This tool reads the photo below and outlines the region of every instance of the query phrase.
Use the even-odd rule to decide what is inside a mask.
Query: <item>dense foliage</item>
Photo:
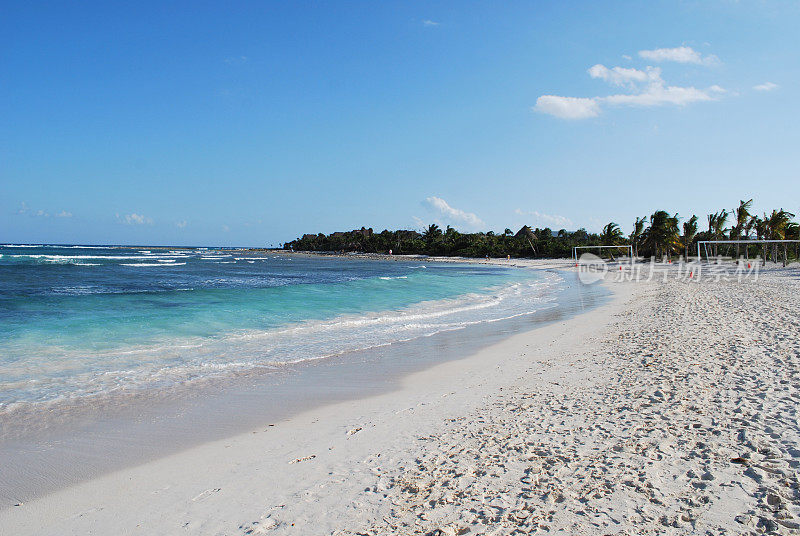
[[[525,226],[516,233],[507,228],[501,235],[493,232],[462,233],[448,226],[444,231],[434,224],[421,233],[413,230],[385,231],[376,234],[371,228],[330,234],[307,235],[285,244],[283,248],[298,251],[387,253],[391,250],[395,254],[420,254],[441,256],[492,257],[567,257],[572,255],[572,247],[579,245],[598,245],[602,243],[600,236],[582,229],[572,232],[564,230],[554,232],[550,229],[531,229]]]
[[[590,233],[583,229],[573,231],[523,227],[516,232],[506,229],[501,235],[493,232],[462,233],[449,226],[444,230],[434,223],[422,232],[412,230],[384,231],[377,233],[370,228],[329,234],[307,234],[300,238],[284,244],[284,248],[297,251],[417,254],[444,256],[485,257],[571,257],[573,246],[612,245],[631,244],[637,256],[669,257],[694,254],[698,240],[751,239],[798,239],[798,224],[792,220],[795,215],[782,209],[760,216],[749,213],[753,201],[749,199],[731,211],[724,209],[707,216],[708,230],[698,231],[698,216],[691,216],[681,224],[679,215],[660,210],[647,217],[637,218],[633,225],[633,232],[626,237],[617,223],[612,222],[606,225],[600,234]],[[775,259],[784,254],[784,247],[755,245],[746,246],[723,246],[714,250],[712,254],[763,256]],[[798,248],[794,245],[785,249],[790,257],[797,258]],[[625,253],[606,250],[603,255],[619,255]]]

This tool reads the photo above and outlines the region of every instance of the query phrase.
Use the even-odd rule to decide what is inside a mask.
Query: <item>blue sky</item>
[[[596,229],[613,220],[629,232],[633,219],[661,209],[700,217],[754,196],[757,211],[781,207],[799,214],[800,6],[797,2],[633,2],[158,2],[122,3],[108,2],[6,3],[0,22],[0,241],[276,246],[303,233],[358,228],[419,228],[431,221],[465,230],[518,228],[522,225]]]

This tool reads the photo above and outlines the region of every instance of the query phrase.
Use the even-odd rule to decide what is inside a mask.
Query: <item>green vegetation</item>
[[[375,232],[370,228],[329,234],[307,234],[300,238],[284,244],[284,249],[297,251],[382,253],[477,257],[526,257],[546,258],[571,257],[573,246],[632,244],[636,256],[663,257],[691,256],[699,240],[750,239],[799,239],[800,226],[792,220],[795,215],[782,209],[760,216],[751,214],[752,200],[740,202],[739,207],[729,211],[724,209],[707,216],[708,230],[698,232],[698,217],[693,215],[680,224],[680,215],[660,210],[647,217],[636,218],[632,233],[626,237],[617,223],[609,222],[600,234],[590,233],[583,229],[572,231],[524,226],[515,232],[507,228],[501,235],[493,232],[462,233],[449,226],[444,230],[434,223],[423,231],[405,230]],[[728,246],[715,247],[713,254],[754,257],[759,255],[776,261],[779,257],[779,245]],[[786,248],[781,247],[780,256],[798,257],[798,246]],[[607,256],[617,252],[605,252]]]

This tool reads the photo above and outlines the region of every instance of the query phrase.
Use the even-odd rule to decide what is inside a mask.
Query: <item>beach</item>
[[[5,2],[0,19],[0,110],[0,536],[237,536],[800,535],[800,197],[797,154],[800,77],[797,60],[800,1],[599,3],[595,2],[245,2]]]
[[[405,375],[397,389],[374,396],[331,403],[231,436],[92,479],[0,511],[2,534],[517,534],[561,531],[574,534],[798,533],[800,434],[798,423],[800,352],[798,306],[800,283],[795,269],[766,268],[752,281],[661,279],[616,282],[610,273],[605,284],[614,293],[611,301],[582,314],[509,337],[466,356]]]
[[[404,376],[446,361],[461,358],[517,332],[568,317],[602,302],[609,292],[603,288],[578,284],[575,274],[486,264],[429,262],[419,258],[379,259],[358,256],[242,255],[228,251],[33,246],[4,248],[0,268],[8,277],[0,280],[0,297],[3,301],[0,346],[0,448],[5,462],[0,466],[0,510],[123,468],[139,465],[202,444],[230,437],[326,404],[378,395],[397,388]]]

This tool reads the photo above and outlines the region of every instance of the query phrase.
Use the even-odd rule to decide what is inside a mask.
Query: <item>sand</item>
[[[666,280],[607,283],[616,295],[610,303],[568,320],[518,334],[463,359],[442,364],[406,377],[401,389],[377,396],[325,406],[226,440],[209,443],[135,467],[112,473],[0,512],[0,534],[519,534],[556,532],[582,534],[800,533],[800,431],[797,418],[800,395],[800,281],[798,269],[762,271],[757,282]]]

